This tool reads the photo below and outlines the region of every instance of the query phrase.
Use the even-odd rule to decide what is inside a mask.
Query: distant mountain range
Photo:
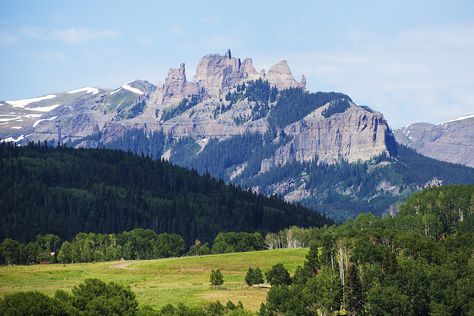
[[[432,158],[444,161],[461,164],[472,167],[474,167],[474,115],[469,115],[438,124],[420,123],[412,124],[400,129],[395,130],[395,136],[398,142],[414,149],[424,155]]]
[[[362,211],[372,211],[379,214],[395,209],[395,204],[412,192],[426,186],[453,183],[474,183],[474,169],[438,162],[420,155],[408,148],[397,145],[394,134],[382,114],[364,106],[358,106],[346,94],[331,92],[310,92],[305,89],[306,79],[295,80],[286,61],[281,61],[266,70],[256,71],[250,58],[243,60],[233,57],[228,50],[224,55],[212,54],[202,58],[192,79],[188,80],[184,64],[170,69],[164,83],[157,86],[142,80],[129,82],[114,90],[89,87],[30,99],[0,102],[0,139],[23,144],[32,141],[57,143],[78,148],[93,148],[102,147],[127,150],[167,160],[179,165],[195,169],[268,195],[277,194],[292,202],[300,202],[326,213],[337,219],[351,217]],[[419,150],[399,138],[399,142]]]

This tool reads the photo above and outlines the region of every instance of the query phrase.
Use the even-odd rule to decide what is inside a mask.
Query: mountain
[[[395,131],[395,136],[398,142],[414,149],[424,155],[436,159],[449,162],[462,164],[467,166],[474,167],[474,115],[469,115],[438,124],[420,123],[411,124]]]
[[[8,237],[23,241],[31,241],[38,234],[53,233],[70,240],[79,232],[119,233],[139,227],[149,228],[159,232],[172,232],[180,234],[190,244],[196,239],[210,241],[221,231],[275,231],[292,225],[305,226],[321,226],[333,222],[323,216],[305,207],[290,204],[277,197],[268,198],[213,179],[208,175],[200,176],[194,171],[189,171],[162,161],[154,160],[129,153],[102,149],[74,149],[63,147],[50,148],[36,145],[19,147],[0,143],[0,240]]]
[[[127,150],[171,161],[175,164],[196,170],[267,195],[277,194],[292,202],[300,202],[338,219],[345,219],[363,211],[370,211],[380,214],[395,208],[395,204],[413,192],[426,186],[453,183],[474,183],[474,170],[445,163],[441,165],[397,145],[392,130],[382,114],[367,107],[356,105],[348,95],[334,92],[312,92],[305,90],[306,78],[296,81],[285,59],[265,70],[257,71],[250,57],[244,60],[234,57],[228,50],[224,55],[212,54],[204,56],[199,62],[193,79],[188,79],[185,64],[170,69],[164,83],[155,86],[145,81],[132,81],[114,90],[87,88],[25,100],[3,101],[0,106],[0,138],[22,144],[41,141],[78,148],[107,148]],[[415,162],[425,161],[414,168],[414,164],[406,158],[411,156]],[[413,177],[417,173],[423,173],[423,177]]]

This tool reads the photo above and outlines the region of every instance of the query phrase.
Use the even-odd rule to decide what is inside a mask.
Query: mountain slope
[[[71,238],[79,232],[121,232],[138,227],[150,228],[158,232],[174,232],[180,234],[190,243],[198,238],[209,242],[220,231],[274,231],[292,225],[304,226],[329,224],[330,220],[304,207],[289,204],[278,198],[269,198],[225,184],[208,176],[200,176],[194,172],[162,162],[119,151],[82,149],[78,150],[61,147],[54,149],[30,145],[23,147],[0,144],[0,155],[0,240],[9,237],[24,241],[32,240],[39,233],[53,233],[65,238]]]
[[[412,124],[406,127],[396,130],[394,134],[398,142],[414,149],[424,155],[439,160],[462,164],[472,167],[474,167],[474,115],[472,115],[445,122],[439,124],[419,123]]]

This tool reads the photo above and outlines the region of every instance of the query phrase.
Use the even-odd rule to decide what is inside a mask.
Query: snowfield
[[[0,142],[18,142],[24,139],[25,138],[24,135],[20,135],[19,137],[15,139],[16,138],[10,137],[0,140]]]
[[[31,103],[37,102],[54,98],[57,96],[55,95],[47,95],[45,96],[27,99],[18,100],[8,101],[4,101],[7,103],[13,106],[14,107],[18,107],[23,108],[27,105]]]
[[[43,107],[29,108],[24,108],[27,110],[42,112],[48,112],[55,109],[56,108],[62,105],[60,104],[54,104],[56,105],[52,105]]]
[[[66,92],[69,94],[73,94],[81,92],[86,92],[87,94],[92,93],[90,94],[95,94],[99,93],[99,90],[97,88],[91,87],[86,87],[82,88]]]
[[[35,127],[39,124],[44,121],[50,121],[54,120],[59,116],[55,116],[48,118],[44,119],[40,119],[36,121],[33,123],[33,127]]]
[[[122,88],[132,92],[139,95],[145,95],[143,94],[145,93],[140,90],[136,88],[132,87],[127,83],[127,84],[122,85]]]
[[[439,124],[437,125],[440,125],[452,122],[459,121],[471,118],[474,118],[474,114],[469,115],[460,117],[459,117],[455,119],[446,121]]]

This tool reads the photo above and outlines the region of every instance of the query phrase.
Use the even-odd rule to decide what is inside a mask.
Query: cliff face
[[[416,123],[395,131],[395,136],[398,142],[414,149],[424,155],[439,160],[466,165],[474,168],[474,115],[473,115],[438,124]]]
[[[322,114],[331,104],[326,105],[313,111],[302,119],[285,127],[284,133],[293,139],[278,149],[273,157],[262,161],[262,171],[267,171],[271,168],[281,166],[293,161],[300,162],[309,162],[318,161],[333,164],[342,161],[352,162],[366,161],[383,154],[390,156],[391,152],[390,143],[386,138],[393,138],[392,132],[382,114],[359,107],[347,100],[348,107],[343,113],[336,113],[326,118]]]

